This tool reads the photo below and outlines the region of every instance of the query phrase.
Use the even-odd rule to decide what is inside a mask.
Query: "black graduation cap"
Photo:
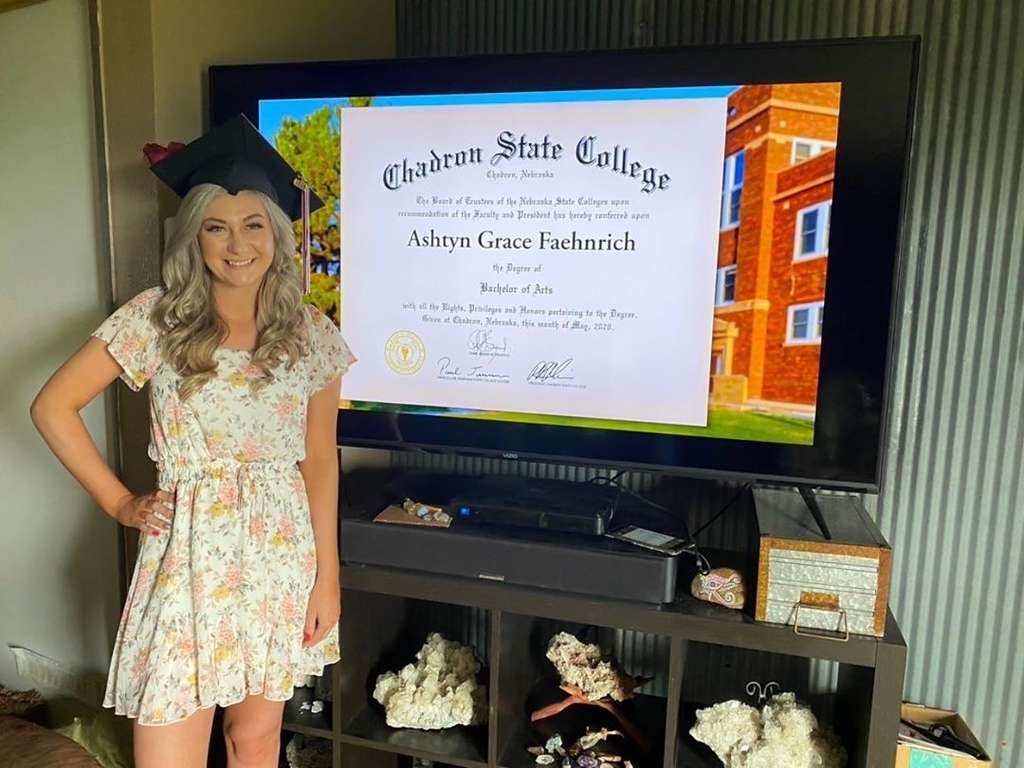
[[[202,183],[213,183],[225,188],[231,195],[243,190],[253,190],[265,193],[278,204],[293,221],[303,218],[303,180],[243,114],[239,114],[186,145],[174,142],[166,148],[148,143],[144,151],[154,173],[180,196],[184,196],[193,186]],[[310,188],[308,212],[316,211],[325,204]]]

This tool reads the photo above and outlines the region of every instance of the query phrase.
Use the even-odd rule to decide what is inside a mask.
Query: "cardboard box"
[[[897,748],[895,768],[990,768],[993,764],[990,759],[979,760],[965,757],[954,757],[938,749],[931,749],[925,746],[912,745],[900,743]],[[916,723],[943,723],[949,726],[959,738],[987,753],[987,752],[959,715],[955,712],[908,703],[904,703],[901,708],[901,718]]]

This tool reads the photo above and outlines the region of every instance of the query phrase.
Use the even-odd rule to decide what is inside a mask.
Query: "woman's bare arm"
[[[305,459],[298,464],[305,481],[309,503],[316,547],[317,567],[317,580],[339,579],[339,561],[337,528],[339,475],[336,434],[341,376],[333,379],[311,396],[308,404],[305,447]]]
[[[54,373],[36,396],[30,407],[32,421],[54,454],[108,515],[116,518],[119,507],[132,495],[107,464],[85,426],[79,412],[120,375],[122,369],[110,354],[104,341],[90,336],[87,342]]]

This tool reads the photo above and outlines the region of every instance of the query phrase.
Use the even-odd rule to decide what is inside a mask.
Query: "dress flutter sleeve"
[[[344,374],[357,359],[350,349],[340,330],[329,317],[312,305],[306,305],[311,321],[309,353],[309,394],[315,393],[333,379]]]
[[[158,331],[150,320],[150,314],[156,302],[162,294],[162,288],[156,287],[139,293],[114,312],[90,335],[107,343],[108,351],[123,370],[119,377],[134,391],[139,391],[160,367],[162,360],[159,349]]]

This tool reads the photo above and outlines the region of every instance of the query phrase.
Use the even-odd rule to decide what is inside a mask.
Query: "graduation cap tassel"
[[[303,292],[308,295],[311,290],[311,255],[310,212],[310,186],[303,178],[297,177],[294,183],[302,192],[301,210],[303,227],[303,233],[301,247],[303,266]]]
[[[308,185],[304,185],[303,190],[302,210],[303,222],[303,243],[304,265],[304,293],[309,294],[311,290],[311,258],[310,189]]]

